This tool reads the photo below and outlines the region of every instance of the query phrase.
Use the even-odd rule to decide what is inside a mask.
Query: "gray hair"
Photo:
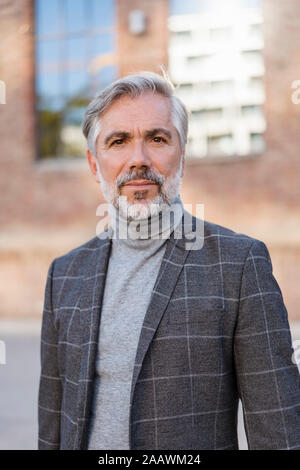
[[[186,107],[179,98],[174,95],[174,88],[170,80],[152,72],[140,72],[140,73],[129,75],[115,81],[95,96],[89,104],[85,112],[82,124],[82,130],[87,142],[88,148],[94,156],[96,153],[96,143],[101,127],[100,118],[102,113],[119,98],[124,95],[136,97],[149,90],[157,93],[169,98],[171,105],[171,115],[173,124],[179,135],[182,152],[187,142],[188,124],[188,113]]]

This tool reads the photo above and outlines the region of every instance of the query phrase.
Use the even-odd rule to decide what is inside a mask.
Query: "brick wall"
[[[0,316],[18,315],[40,315],[47,270],[50,260],[87,239],[95,236],[96,217],[95,213],[97,206],[103,199],[100,190],[90,174],[87,162],[79,167],[74,162],[65,171],[60,167],[48,170],[44,165],[40,167],[37,163],[36,144],[34,46],[34,13],[32,0],[0,0],[0,79],[6,83],[6,104],[0,104],[0,140],[1,144],[0,175]]]
[[[97,221],[96,208],[103,199],[98,186],[90,174],[86,161],[79,166],[71,163],[66,170],[58,165],[53,170],[36,163],[36,137],[35,132],[33,6],[32,0],[0,0],[0,79],[6,82],[7,91],[6,104],[0,106],[0,139],[1,145],[0,198],[0,316],[17,315],[41,315],[47,267],[52,259],[94,236]],[[300,106],[291,102],[291,82],[300,78],[300,34],[300,3],[296,0],[264,0],[265,28],[266,106],[267,126],[266,139],[267,147],[264,155],[225,163],[208,162],[186,163],[181,193],[183,202],[192,203],[203,202],[205,206],[205,218],[264,241],[270,250],[275,274],[282,289],[290,318],[300,320],[298,307],[300,300],[298,281],[300,273],[300,167],[299,150],[300,144],[299,121]],[[167,30],[165,26],[168,4],[166,0],[137,1],[131,0],[120,0],[118,4],[118,37],[121,75],[142,69],[157,70],[157,64],[167,64]],[[127,25],[128,11],[137,7],[145,10],[148,18],[148,32],[146,36],[136,37],[128,33]]]
[[[159,65],[163,65],[167,69],[168,61],[167,49],[168,41],[167,21],[169,8],[168,0],[117,0],[117,21],[118,39],[119,61],[119,72],[121,76],[142,70],[149,70],[160,73]],[[137,9],[145,13],[146,21],[146,33],[137,36],[131,33],[130,34],[128,20],[130,12]]]

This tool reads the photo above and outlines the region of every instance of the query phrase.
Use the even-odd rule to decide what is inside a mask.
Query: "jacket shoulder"
[[[224,255],[242,258],[246,259],[250,251],[255,245],[258,249],[266,252],[267,248],[263,241],[242,232],[238,232],[219,224],[208,221],[204,221],[204,242],[209,246],[218,246],[218,250]]]
[[[88,261],[91,257],[101,255],[101,251],[104,246],[109,242],[108,238],[102,234],[107,233],[106,229],[100,236],[96,236],[79,246],[72,249],[66,253],[58,257],[53,260],[54,268],[57,275],[62,275],[72,267],[72,271],[77,270],[76,265],[80,269],[84,263]]]
[[[237,232],[232,229],[229,228],[219,224],[209,221],[205,220],[204,223],[204,232],[206,237],[213,236],[219,236],[225,238],[234,238],[235,240],[239,239],[247,244],[251,243],[256,239],[253,237],[241,232]]]

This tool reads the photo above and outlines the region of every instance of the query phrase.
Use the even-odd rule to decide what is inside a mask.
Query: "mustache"
[[[119,188],[123,185],[133,180],[140,179],[152,181],[159,184],[159,187],[163,185],[165,179],[162,175],[158,174],[152,170],[150,169],[144,169],[146,170],[138,171],[140,172],[135,171],[128,173],[117,178],[116,183],[117,187]]]

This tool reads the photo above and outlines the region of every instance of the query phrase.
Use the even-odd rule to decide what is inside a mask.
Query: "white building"
[[[169,75],[177,89],[177,94],[184,102],[190,112],[190,125],[187,157],[198,157],[241,156],[263,152],[265,124],[263,105],[265,99],[263,79],[264,74],[263,51],[263,21],[262,10],[257,8],[211,11],[200,14],[169,16],[170,39],[169,44]]]

